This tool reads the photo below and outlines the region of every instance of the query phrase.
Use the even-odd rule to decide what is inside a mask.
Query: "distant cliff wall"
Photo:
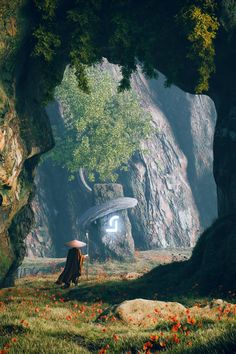
[[[129,172],[122,176],[125,191],[139,199],[139,204],[136,210],[131,212],[131,219],[137,246],[141,248],[176,246],[193,246],[201,230],[210,225],[217,213],[216,190],[212,172],[213,157],[212,152],[213,137],[216,115],[214,104],[208,96],[196,96],[185,93],[176,87],[164,88],[164,77],[160,74],[158,80],[146,80],[140,70],[133,78],[133,86],[140,97],[142,104],[150,111],[154,128],[156,132],[150,139],[142,143],[143,153],[136,154],[130,162]],[[117,75],[117,69],[113,67],[114,75]]]

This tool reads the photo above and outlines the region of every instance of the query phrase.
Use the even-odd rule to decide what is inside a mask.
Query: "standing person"
[[[65,289],[70,287],[71,282],[72,282],[76,285],[78,285],[79,278],[81,275],[83,263],[85,258],[87,258],[87,255],[84,256],[79,248],[85,246],[86,244],[82,242],[77,240],[74,240],[67,243],[66,244],[67,246],[72,247],[68,252],[67,258],[64,270],[63,270],[55,284],[60,285],[64,283],[63,289],[64,288]]]

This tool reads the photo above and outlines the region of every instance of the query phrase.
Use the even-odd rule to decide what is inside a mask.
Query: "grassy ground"
[[[130,262],[120,262],[112,260],[101,263],[96,262],[90,264],[89,268],[89,272],[92,276],[101,274],[101,276],[108,275],[117,275],[121,276],[121,277],[129,272],[133,272],[134,271],[141,274],[145,273],[158,265],[162,264],[166,264],[170,263],[174,261],[179,261],[187,259],[191,256],[192,250],[191,248],[183,249],[166,249],[155,251],[156,250],[144,251],[136,251],[134,260]],[[26,257],[21,267],[19,273],[34,274],[40,274],[53,272],[60,269],[60,267],[64,265],[65,261],[65,258],[34,258]]]
[[[173,314],[172,318],[168,317],[160,323],[156,323],[146,327],[128,326],[112,316],[104,319],[100,322],[95,320],[105,308],[122,300],[139,297],[159,299],[159,295],[149,291],[149,285],[144,278],[132,281],[122,280],[116,263],[110,262],[109,273],[100,269],[101,265],[94,265],[88,282],[84,275],[78,287],[67,290],[63,290],[53,285],[58,274],[31,276],[18,280],[15,288],[4,289],[0,290],[0,353],[24,353],[28,354],[55,353],[59,354],[80,353],[115,353],[119,354],[126,353],[132,354],[143,353],[207,353],[211,354],[218,353],[236,353],[236,326],[235,305],[228,309],[220,308],[217,316],[210,315],[207,319],[197,315],[189,317],[186,312],[186,318],[180,319]],[[173,299],[189,306],[197,303],[200,307],[212,299],[198,297],[193,291],[192,296],[179,295],[166,293],[166,300]],[[123,273],[128,270],[141,272],[139,261],[131,266],[120,265]],[[139,291],[141,283],[143,291]],[[162,300],[164,296],[162,292]]]

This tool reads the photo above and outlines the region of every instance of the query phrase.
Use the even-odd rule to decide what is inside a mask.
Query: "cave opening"
[[[201,97],[188,94],[174,86],[166,89],[164,76],[160,73],[158,79],[147,80],[139,68],[137,73],[132,76],[132,88],[139,97],[142,107],[151,113],[151,121],[156,133],[150,138],[142,142],[144,152],[136,153],[130,159],[127,171],[121,171],[118,175],[118,183],[122,184],[126,196],[137,198],[139,202],[137,208],[129,213],[135,247],[140,250],[144,250],[193,246],[199,233],[200,225],[204,228],[209,225],[216,216],[216,194],[214,181],[212,173],[212,149],[211,144],[214,132],[215,118],[212,101],[207,97]],[[79,173],[70,181],[70,174],[67,169],[47,159],[39,166],[36,181],[37,198],[33,201],[33,207],[36,212],[36,226],[28,238],[27,245],[30,255],[35,253],[48,256],[62,257],[64,251],[63,244],[69,234],[73,239],[79,236],[79,217],[88,209],[94,205],[92,194],[87,192],[82,188]],[[60,139],[66,139],[64,109],[58,99],[46,108],[49,119]],[[195,198],[195,190],[199,190],[203,200],[206,194],[202,192],[207,184],[211,193],[210,201],[206,213],[209,218],[202,219],[202,214],[198,209],[198,204]],[[111,76],[114,81],[119,81],[120,73],[118,66],[110,64],[106,59],[99,67],[100,73]],[[186,153],[186,148],[180,144],[179,131],[188,133],[188,141],[191,141],[191,154]],[[207,136],[209,143],[204,150],[197,148]],[[196,130],[193,121],[199,121],[203,128]],[[207,175],[207,181],[203,180],[202,175]],[[96,173],[94,183],[98,182]],[[202,204],[206,205],[206,199]],[[156,130],[159,125],[161,129]],[[201,160],[201,165],[197,162]]]

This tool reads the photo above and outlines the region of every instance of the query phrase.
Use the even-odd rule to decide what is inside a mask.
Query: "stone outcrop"
[[[25,248],[24,239],[29,232],[33,222],[33,213],[29,203],[34,191],[33,179],[35,167],[41,154],[53,147],[53,140],[51,127],[42,102],[50,87],[45,84],[45,75],[44,64],[39,60],[32,57],[32,43],[29,38],[32,34],[32,21],[27,18],[29,11],[22,11],[22,7],[27,4],[22,2],[3,1],[0,5],[0,104],[0,286],[13,285],[15,272],[25,256]],[[61,78],[65,66],[63,62],[58,72],[54,71],[55,77]]]
[[[44,257],[46,253],[49,257],[55,255],[55,247],[52,236],[53,234],[53,226],[50,222],[51,215],[57,214],[55,208],[50,209],[50,203],[52,195],[46,193],[46,189],[40,188],[40,184],[43,183],[43,177],[36,173],[35,182],[37,186],[39,186],[37,193],[31,203],[31,207],[33,211],[35,220],[34,226],[30,232],[26,240],[27,254],[32,257]],[[47,199],[47,203],[43,202]]]
[[[68,238],[75,239],[79,236],[79,224],[78,222],[79,216],[93,204],[92,196],[84,191],[83,186],[77,178],[72,181],[69,180],[69,175],[66,170],[59,167],[46,160],[38,167],[36,179],[37,192],[35,198],[32,200],[31,205],[35,215],[36,222],[34,227],[30,232],[26,240],[27,256],[33,255],[47,257],[55,256],[60,257],[64,257],[68,249],[64,245]],[[47,106],[47,112],[50,117],[52,125],[57,125],[58,129],[62,129],[64,127],[59,105],[55,103]]]
[[[184,316],[186,309],[182,304],[175,302],[168,302],[151,300],[141,299],[136,299],[134,300],[125,301],[117,306],[114,311],[114,315],[122,321],[130,324],[137,325],[147,325],[147,323],[154,325],[156,321],[161,322],[169,316],[173,316],[177,314]]]
[[[2,107],[2,113],[0,123],[0,284],[9,285],[13,284],[14,275],[15,271],[25,256],[25,247],[24,240],[31,228],[33,220],[33,213],[28,202],[34,189],[33,180],[34,169],[38,161],[39,154],[43,152],[53,145],[51,130],[46,114],[43,109],[35,115],[32,111],[33,107],[30,104],[34,96],[29,96],[29,105],[26,109],[22,107],[16,112],[14,99],[8,97],[2,89],[0,95]],[[38,131],[36,128],[40,121],[44,126],[44,130]],[[30,130],[34,124],[34,129]],[[36,116],[38,121],[35,123]]]
[[[139,70],[133,77],[132,85],[139,96],[144,107],[151,113],[154,132],[152,137],[142,143],[143,152],[134,156],[130,163],[129,172],[121,177],[126,193],[137,198],[139,202],[135,212],[130,211],[131,219],[137,246],[143,249],[159,247],[180,247],[193,246],[200,232],[211,223],[216,216],[216,194],[212,171],[213,159],[212,149],[214,128],[216,115],[213,102],[206,96],[196,96],[185,93],[176,87],[164,88],[164,78],[160,73],[158,80],[147,80]],[[117,69],[113,66],[114,76],[118,77]]]
[[[101,321],[110,317],[115,316],[119,320],[129,325],[148,327],[154,327],[163,323],[169,323],[172,327],[175,332],[185,323],[192,325],[196,324],[197,320],[212,320],[216,321],[220,317],[226,316],[234,314],[236,306],[221,299],[213,300],[204,306],[195,306],[188,308],[177,302],[169,302],[137,298],[137,299],[125,301],[118,305],[113,306],[105,310],[105,312],[100,315],[97,320]]]

